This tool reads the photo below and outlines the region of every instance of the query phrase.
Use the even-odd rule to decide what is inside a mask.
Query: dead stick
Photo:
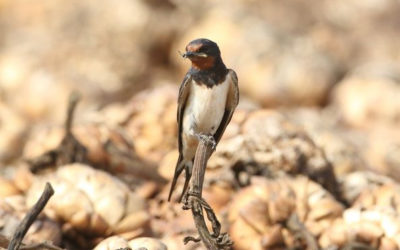
[[[202,190],[204,179],[207,161],[210,156],[212,151],[211,144],[207,144],[206,140],[200,140],[195,156],[195,159],[193,169],[193,173],[191,182],[189,190],[192,194],[198,196],[196,197],[202,198]],[[203,242],[208,249],[216,250],[218,249],[213,238],[208,230],[205,222],[203,213],[202,206],[197,199],[193,199],[193,197],[189,197],[190,204],[192,212],[196,227]]]
[[[192,194],[197,195],[201,198],[206,167],[208,160],[211,155],[212,151],[212,144],[210,143],[206,140],[200,140],[198,147],[196,151],[194,163],[193,167],[193,171],[191,183],[190,188]]]
[[[87,160],[87,151],[86,147],[81,144],[75,137],[72,132],[72,125],[74,118],[74,113],[77,105],[80,100],[80,94],[77,92],[72,92],[69,98],[66,118],[64,126],[65,128],[65,134],[60,144],[55,148],[46,152],[39,156],[35,158],[27,161],[30,166],[30,170],[34,173],[49,167],[56,167],[67,164],[75,162],[81,162],[85,163]]]
[[[191,180],[187,200],[188,207],[192,210],[192,214],[200,237],[207,249],[216,250],[225,248],[231,245],[232,243],[227,235],[225,234],[220,235],[220,225],[212,209],[202,198],[202,192],[205,173],[207,162],[212,152],[212,141],[205,139],[201,139],[197,148],[194,162],[192,179]],[[212,235],[210,233],[205,222],[203,211],[203,207],[206,210],[207,216],[211,222],[214,231]],[[190,236],[185,238],[185,242],[192,241],[196,241],[198,240]]]
[[[72,125],[74,116],[74,112],[77,105],[80,100],[81,96],[79,93],[80,92],[72,92],[69,98],[68,103],[67,114],[65,124],[65,128],[66,134],[71,134],[72,132]]]
[[[52,195],[54,194],[54,191],[52,187],[49,183],[46,183],[45,189],[44,190],[41,196],[34,206],[31,209],[26,215],[17,228],[14,234],[8,247],[8,250],[18,250],[21,244],[24,237],[31,225],[43,209]]]

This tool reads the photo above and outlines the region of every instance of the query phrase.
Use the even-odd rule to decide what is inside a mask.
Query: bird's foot
[[[199,141],[203,141],[207,144],[212,146],[212,151],[215,151],[217,143],[216,143],[215,139],[212,135],[208,134],[205,134],[201,133],[196,135]]]

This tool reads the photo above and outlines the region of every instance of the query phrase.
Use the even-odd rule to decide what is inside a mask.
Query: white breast
[[[230,84],[230,80],[225,80],[224,82],[213,87],[209,88],[203,84],[198,84],[194,82],[191,83],[191,87],[190,94],[187,105],[184,112],[183,123],[183,128],[184,132],[188,132],[191,130],[192,132],[199,133],[214,134],[218,128],[222,119],[225,110],[226,100]]]

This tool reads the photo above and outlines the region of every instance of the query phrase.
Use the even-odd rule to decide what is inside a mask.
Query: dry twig
[[[52,195],[54,194],[54,191],[52,187],[49,183],[46,183],[45,189],[44,190],[41,196],[37,202],[26,215],[17,228],[8,246],[8,250],[19,250],[23,239],[28,230],[37,217],[43,209]],[[27,248],[25,249],[33,249],[32,246]],[[47,248],[50,249],[60,249],[58,248]],[[42,247],[44,243],[41,243]]]
[[[198,241],[202,240],[206,247],[213,250],[224,249],[229,248],[233,243],[230,239],[227,233],[220,233],[221,226],[215,214],[212,209],[202,197],[202,193],[204,178],[207,162],[212,153],[213,139],[212,137],[201,137],[196,153],[193,169],[193,175],[190,183],[189,190],[184,199],[184,209],[191,209],[195,223],[197,229],[200,237],[196,238],[191,236],[185,237],[184,241],[186,245],[190,241],[198,242]],[[208,229],[204,218],[203,209],[205,210],[208,219],[212,225],[213,232],[211,235]]]
[[[55,167],[71,163],[78,162],[86,162],[87,154],[87,150],[75,137],[72,132],[72,124],[75,110],[78,103],[80,99],[80,95],[76,92],[73,92],[70,96],[68,106],[66,119],[65,124],[65,135],[60,144],[57,148],[48,151],[36,158],[28,161],[31,171],[35,173],[43,169],[51,167]]]

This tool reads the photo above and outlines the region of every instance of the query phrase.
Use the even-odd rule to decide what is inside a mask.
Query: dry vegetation
[[[198,235],[191,211],[182,210],[182,204],[166,200],[177,157],[176,104],[178,85],[190,64],[178,55],[188,41],[198,37],[207,37],[219,43],[225,64],[237,71],[241,93],[240,104],[216,151],[209,160],[203,188],[203,197],[214,211],[221,225],[221,232],[228,232],[234,249],[369,249],[392,250],[400,248],[400,2],[393,0],[282,0],[187,1],[183,0],[87,0],[43,0],[39,1],[0,0],[0,249],[7,248],[19,224],[38,200],[48,181],[55,192],[25,235],[21,249],[57,249],[84,250],[146,249],[150,250],[205,249],[201,242],[184,244],[184,237]]]

